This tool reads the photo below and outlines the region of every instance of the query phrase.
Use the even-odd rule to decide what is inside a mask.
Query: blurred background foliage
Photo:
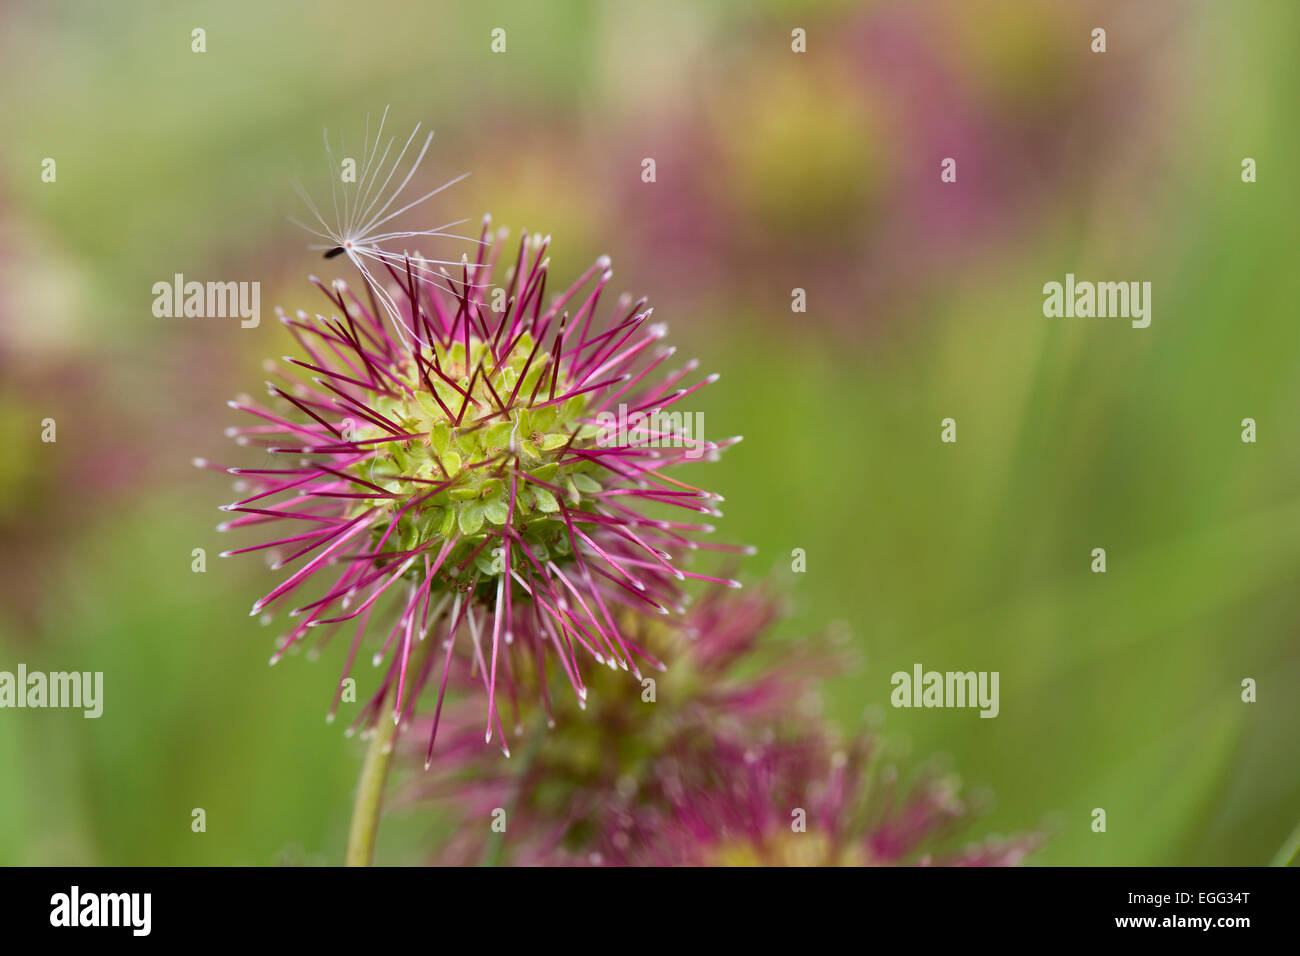
[[[1055,864],[1251,864],[1269,861],[1299,819],[1300,427],[1300,272],[1295,265],[1299,5],[1289,2],[712,2],[158,3],[5,3],[0,14],[0,440],[0,669],[103,670],[107,702],[99,721],[71,711],[0,711],[0,863],[311,864],[340,861],[360,747],[323,721],[343,649],[266,668],[274,634],[245,614],[272,579],[256,560],[221,562],[215,524],[230,489],[188,465],[194,455],[234,461],[224,399],[261,388],[260,358],[289,350],[271,306],[318,309],[308,272],[332,275],[285,216],[302,213],[287,184],[297,174],[317,195],[326,183],[321,128],[354,144],[387,103],[395,132],[422,122],[438,131],[422,175],[430,185],[472,169],[417,225],[492,212],[497,222],[552,233],[556,281],[610,253],[620,288],[648,296],[684,351],[724,377],[698,400],[710,436],[746,435],[710,474],[726,500],[722,535],[759,546],[741,574],[752,583],[779,571],[793,601],[776,639],[835,626],[848,634],[864,663],[826,685],[825,711],[848,728],[874,710],[895,746],[948,756],[967,781],[997,794],[985,831],[1055,828],[1037,862]],[[889,708],[889,674],[914,665],[1001,672],[1001,715]],[[1041,286],[1064,276],[1153,282],[1153,324],[1043,318]],[[172,277],[261,281],[263,322],[153,318],[151,285]],[[381,831],[380,861],[425,860],[437,810],[400,811]],[[1091,548],[1107,548],[1108,574],[1088,573]],[[958,184],[938,182],[944,156],[958,158]],[[939,443],[939,421],[957,419],[958,444]],[[1108,53],[1088,52],[1094,26],[1108,29]],[[788,574],[794,547],[807,549],[808,573]],[[492,28],[507,29],[507,54],[488,52]],[[58,420],[57,445],[38,441],[44,417]],[[1240,442],[1240,419],[1258,421],[1258,444]],[[1258,160],[1259,182],[1240,182],[1242,157]],[[792,288],[807,289],[808,313],[790,312]],[[1258,680],[1258,703],[1241,703],[1242,678]],[[1108,833],[1090,832],[1092,808],[1107,809]],[[793,27],[807,29],[808,53],[790,52]],[[657,183],[641,183],[641,158],[656,158]],[[193,807],[207,810],[207,834],[190,832]],[[189,569],[196,546],[211,556],[205,575]],[[206,29],[207,53],[190,52],[192,28]],[[40,181],[42,158],[56,158],[57,183]]]

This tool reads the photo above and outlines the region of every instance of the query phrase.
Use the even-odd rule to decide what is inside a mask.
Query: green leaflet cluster
[[[412,361],[401,375],[411,392],[370,394],[369,406],[407,433],[423,433],[424,438],[375,444],[376,453],[350,467],[350,474],[397,497],[360,498],[353,513],[379,508],[372,535],[375,544],[388,532],[394,515],[403,514],[384,548],[388,553],[428,550],[432,561],[450,537],[460,536],[438,576],[451,588],[468,589],[475,580],[493,579],[504,572],[503,528],[510,517],[511,476],[516,476],[512,526],[539,561],[565,559],[573,546],[554,488],[568,509],[590,511],[608,473],[601,465],[573,457],[568,449],[590,447],[600,428],[582,421],[588,400],[583,394],[549,405],[551,365],[544,351],[535,356],[521,384],[519,377],[535,347],[531,335],[523,333],[504,361],[497,365],[487,344],[472,336],[468,363],[463,342],[435,348],[439,368],[457,387],[430,373],[427,383]],[[380,439],[389,435],[382,427],[361,418],[352,440]],[[511,564],[516,570],[530,561],[513,547]],[[467,393],[471,400],[457,425],[442,406],[460,415]],[[559,375],[558,394],[566,390],[565,377]]]

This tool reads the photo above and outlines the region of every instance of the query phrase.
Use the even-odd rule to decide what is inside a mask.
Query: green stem
[[[1274,857],[1269,865],[1277,867],[1287,867],[1291,865],[1300,850],[1300,824],[1298,824]]]
[[[371,866],[373,861],[374,846],[385,789],[390,768],[396,725],[386,712],[379,717],[366,753],[357,789],[345,859],[347,866]]]
[[[345,866],[367,867],[373,865],[374,847],[398,728],[386,706],[378,717],[364,760],[356,794],[345,857]],[[411,649],[406,670],[409,686],[410,678],[421,673],[425,660],[435,641],[427,636]]]

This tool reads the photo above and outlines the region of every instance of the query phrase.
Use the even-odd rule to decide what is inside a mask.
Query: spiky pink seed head
[[[383,262],[389,282],[381,287],[363,272],[363,300],[346,283],[313,280],[330,301],[330,315],[280,315],[304,353],[273,364],[265,404],[245,397],[229,404],[262,420],[230,431],[238,444],[263,448],[267,466],[226,469],[245,483],[244,498],[223,508],[239,516],[221,526],[289,525],[283,536],[227,554],[276,548],[276,567],[298,567],[286,580],[254,605],[252,615],[290,606],[297,623],[284,637],[272,662],[316,632],[323,643],[339,626],[358,621],[340,692],[373,612],[391,602],[396,620],[375,661],[388,664],[380,687],[355,723],[370,726],[389,698],[397,718],[440,669],[439,712],[457,635],[470,635],[469,661],[488,691],[488,738],[501,729],[496,704],[499,678],[509,684],[513,656],[547,654],[563,669],[580,701],[585,697],[581,661],[597,655],[635,673],[649,657],[618,623],[623,608],[666,614],[683,604],[682,579],[677,554],[701,546],[693,537],[713,529],[694,520],[717,496],[667,475],[664,469],[698,459],[699,437],[678,448],[634,437],[602,435],[596,416],[618,403],[644,413],[663,411],[711,381],[679,387],[692,368],[664,373],[663,332],[642,300],[630,304],[606,326],[596,320],[600,298],[612,274],[603,255],[562,295],[545,305],[549,238],[524,236],[501,284],[492,281],[501,247],[485,222],[476,261],[464,260],[454,276],[413,255]],[[409,668],[413,646],[435,630],[450,641],[440,662]],[[644,514],[644,507],[683,510],[683,521]],[[307,583],[325,579],[324,594],[302,600]]]

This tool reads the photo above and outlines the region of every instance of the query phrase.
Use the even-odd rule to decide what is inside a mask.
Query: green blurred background
[[[648,295],[681,349],[724,378],[698,399],[710,437],[746,436],[709,474],[726,500],[723,536],[759,546],[741,576],[781,575],[793,601],[778,637],[841,627],[861,652],[862,667],[827,684],[826,712],[847,727],[872,709],[917,759],[935,752],[998,799],[981,832],[1048,826],[1056,835],[1036,861],[1048,864],[1263,864],[1275,856],[1300,818],[1300,587],[1300,324],[1295,309],[1300,6],[1292,2],[684,3],[160,3],[4,3],[0,48],[0,670],[103,670],[106,713],[0,710],[0,863],[185,864],[339,863],[361,748],[323,720],[344,648],[267,668],[274,633],[246,615],[273,578],[255,558],[221,562],[215,526],[230,486],[189,466],[192,455],[242,461],[221,431],[234,421],[223,400],[262,387],[261,359],[291,350],[270,307],[318,308],[308,272],[332,275],[285,216],[302,213],[287,184],[295,174],[321,195],[324,127],[352,144],[388,103],[394,133],[421,122],[437,130],[422,182],[474,172],[412,226],[493,212],[496,222],[552,233],[556,281],[610,253],[618,289]],[[889,708],[889,674],[918,662],[931,669],[1000,671],[1001,714]],[[1041,286],[1064,277],[1153,282],[1153,324],[1142,331],[1121,320],[1043,318]],[[186,278],[261,281],[263,322],[153,318],[151,285]],[[428,809],[397,813],[381,832],[380,861],[424,860],[441,817]],[[1089,574],[1091,548],[1107,548],[1108,573]],[[958,159],[958,183],[939,183],[940,159]],[[957,419],[958,444],[940,444],[939,421]],[[807,573],[789,574],[792,548],[807,549]],[[1089,52],[1092,28],[1108,30],[1107,53]],[[1258,444],[1240,442],[1242,418],[1258,421]],[[57,444],[39,442],[43,418],[57,419]],[[1108,811],[1108,833],[1090,831],[1092,808]],[[1241,702],[1242,678],[1258,681],[1258,703]],[[1258,160],[1258,183],[1240,181],[1245,156]],[[791,313],[791,289],[807,290],[808,312]],[[507,30],[507,53],[489,52],[494,27]],[[792,28],[807,30],[808,53],[791,52]],[[193,807],[207,810],[207,833],[190,832]],[[206,29],[207,53],[191,53],[192,28]],[[656,158],[657,183],[641,182],[642,158]],[[195,547],[209,553],[207,573],[190,571]],[[57,160],[57,182],[41,182],[43,158]]]

